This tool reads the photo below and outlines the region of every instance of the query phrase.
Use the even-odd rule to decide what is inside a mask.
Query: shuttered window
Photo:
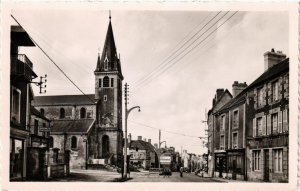
[[[109,77],[107,76],[106,75],[103,79],[103,87],[109,87]]]

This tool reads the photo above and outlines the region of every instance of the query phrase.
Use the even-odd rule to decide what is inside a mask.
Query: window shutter
[[[256,118],[254,118],[253,121],[253,137],[256,137],[256,133],[257,135],[256,130]]]
[[[271,116],[269,113],[267,116],[267,135],[270,135],[271,133]]]
[[[253,172],[254,170],[254,163],[253,165],[254,161],[254,152],[253,154],[252,150],[249,151],[250,156],[252,156],[252,160],[251,158],[249,165],[251,171],[251,168]]]
[[[282,86],[283,82],[282,75],[279,79],[278,84],[279,82],[278,87],[279,90],[278,91],[278,100],[281,100],[282,98]]]
[[[263,97],[262,106],[265,106],[266,104],[266,98],[267,86],[265,83],[264,86],[262,90],[263,94]]]
[[[270,81],[268,84],[268,104],[271,104],[272,102],[272,84]]]
[[[266,135],[266,117],[265,114],[262,118],[262,135]]]
[[[254,108],[256,111],[257,107],[257,103],[258,105],[257,100],[257,89],[254,89],[254,98],[253,96],[254,100]]]
[[[282,111],[279,111],[278,114],[278,133],[282,133]]]
[[[288,120],[287,121],[288,118],[287,113],[287,109],[286,109],[284,110],[283,111],[283,123],[282,124],[283,132],[288,132],[288,122],[287,124]]]

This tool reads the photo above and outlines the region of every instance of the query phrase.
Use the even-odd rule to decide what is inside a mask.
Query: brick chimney
[[[147,140],[148,139],[144,138],[144,141],[147,142]]]
[[[130,145],[132,138],[131,133],[129,133],[128,136],[128,142]]]
[[[264,53],[264,71],[265,71],[277,64],[281,61],[285,59],[286,57],[287,56],[280,51],[276,51],[276,53],[273,47],[271,50],[272,51],[266,51],[268,52]]]
[[[142,136],[138,136],[138,140],[142,140]]]
[[[148,139],[148,142],[151,143],[151,139]]]
[[[236,95],[237,95],[247,87],[247,86],[246,82],[242,83],[237,82],[239,81],[234,81],[234,83],[232,85],[232,93],[234,98]]]

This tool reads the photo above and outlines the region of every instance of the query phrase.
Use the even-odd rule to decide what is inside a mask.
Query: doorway
[[[105,134],[102,138],[102,157],[105,158],[109,157],[109,152],[110,154],[109,149],[109,137],[106,135]]]
[[[268,182],[269,180],[269,149],[265,149],[264,152],[264,181]]]

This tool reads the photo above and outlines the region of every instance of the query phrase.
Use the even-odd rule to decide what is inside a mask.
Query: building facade
[[[31,39],[23,28],[19,26],[11,26],[10,63],[11,68],[10,75],[10,142],[10,181],[26,180],[27,172],[26,174],[27,158],[27,149],[30,144],[29,138],[30,136],[30,110],[31,106],[30,102],[32,98],[31,99],[30,92],[31,94],[30,84],[34,78],[38,77],[33,70],[33,65],[26,55],[22,54],[19,54],[18,49],[22,46],[27,47],[31,47],[35,46]]]
[[[285,55],[280,52],[275,52],[273,48],[271,51],[264,54],[265,60],[265,72],[250,85],[247,92],[247,122],[248,126],[246,135],[247,137],[247,175],[249,180],[253,180],[279,182],[288,182],[288,161],[289,157],[288,153],[289,149],[289,81],[289,60]]]
[[[214,172],[214,176],[232,179],[237,179],[255,181],[278,182],[288,182],[289,135],[289,59],[281,52],[272,50],[264,53],[264,61],[265,69],[263,73],[248,86],[244,83],[233,82],[233,98],[224,105],[214,111],[214,115],[212,115],[212,110],[208,113],[208,117],[213,116],[213,140],[208,142],[213,142],[214,147],[209,147],[209,151],[212,150],[215,161],[213,164]],[[208,124],[212,123],[209,117]]]

